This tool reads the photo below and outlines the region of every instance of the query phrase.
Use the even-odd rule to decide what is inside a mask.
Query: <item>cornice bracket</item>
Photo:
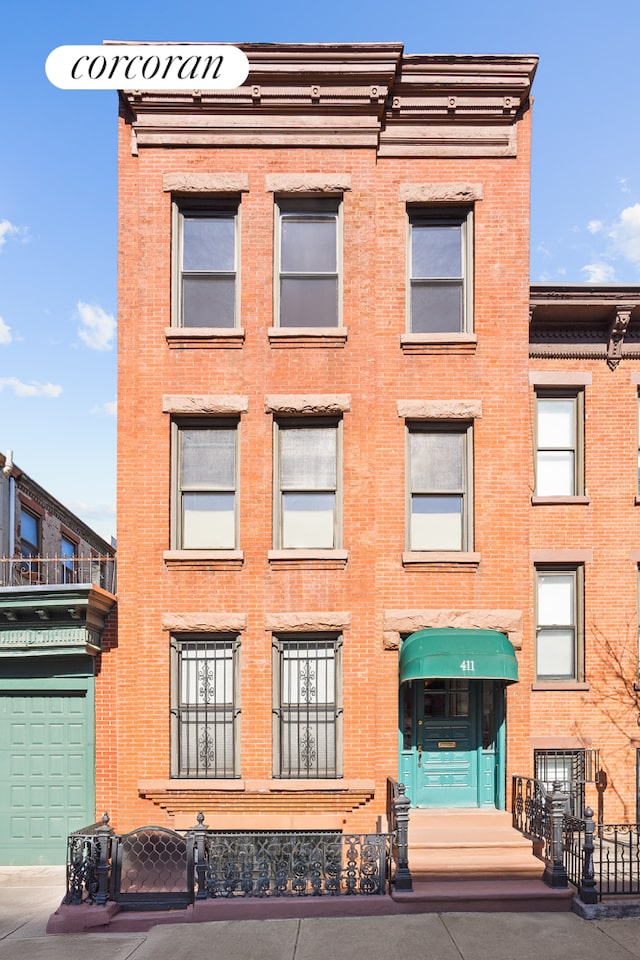
[[[631,314],[633,307],[629,305],[617,305],[612,317],[609,330],[609,337],[607,347],[607,364],[611,370],[615,370],[622,358],[622,352],[624,340],[629,324]]]

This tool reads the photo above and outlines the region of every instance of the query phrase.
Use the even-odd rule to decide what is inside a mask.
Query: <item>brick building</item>
[[[594,624],[612,642],[625,623],[635,672],[634,505],[637,379],[607,365],[610,312],[640,301],[636,290],[599,304],[592,354],[553,353],[569,309],[572,330],[586,323],[580,300],[535,288],[531,362],[529,264],[530,93],[536,57],[406,55],[401,44],[375,44],[245,45],[251,71],[244,87],[224,92],[122,92],[120,113],[119,614],[118,648],[101,659],[97,802],[121,831],[147,822],[189,827],[200,809],[211,826],[373,829],[384,812],[387,777],[403,779],[415,806],[505,807],[512,773],[584,778],[593,749],[623,766],[613,796],[633,796],[629,705],[597,708],[589,599],[594,595]],[[568,440],[592,410],[604,458],[584,456]],[[617,472],[622,430],[609,407],[625,375],[624,445],[629,470]],[[623,582],[611,615],[612,561]],[[618,522],[614,485],[630,491]],[[535,487],[534,440],[541,444]]]
[[[64,863],[68,833],[94,820],[95,801],[96,661],[116,637],[115,596],[115,549],[15,464],[10,451],[6,457],[0,453],[0,865]]]

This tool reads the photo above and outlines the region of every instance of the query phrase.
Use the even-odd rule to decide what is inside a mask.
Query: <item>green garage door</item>
[[[7,865],[63,864],[66,857],[66,839],[69,832],[93,822],[93,718],[86,691],[59,693],[0,693],[0,863]]]

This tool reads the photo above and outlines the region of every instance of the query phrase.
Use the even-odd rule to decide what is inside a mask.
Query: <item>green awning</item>
[[[431,678],[500,679],[510,683],[518,680],[518,666],[513,645],[504,634],[493,630],[453,628],[428,628],[413,633],[401,645],[399,662],[400,684],[410,680]]]

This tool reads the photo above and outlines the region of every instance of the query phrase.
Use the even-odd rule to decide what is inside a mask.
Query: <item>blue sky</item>
[[[242,6],[190,0],[189,4],[150,0],[94,6],[75,0],[54,4],[40,0],[25,0],[5,8],[0,46],[0,80],[3,92],[3,127],[0,154],[0,450],[13,449],[16,463],[105,537],[115,534],[116,420],[116,156],[117,94],[113,91],[64,91],[51,86],[44,73],[45,58],[59,44],[96,44],[109,40],[232,42],[401,41],[409,53],[514,53],[539,55],[540,63],[534,85],[531,281],[621,283],[640,283],[640,77],[637,70],[640,18],[636,0],[557,0],[516,4],[502,0],[462,0],[450,5],[428,1],[386,4],[376,0],[326,0],[321,4],[246,2]]]

